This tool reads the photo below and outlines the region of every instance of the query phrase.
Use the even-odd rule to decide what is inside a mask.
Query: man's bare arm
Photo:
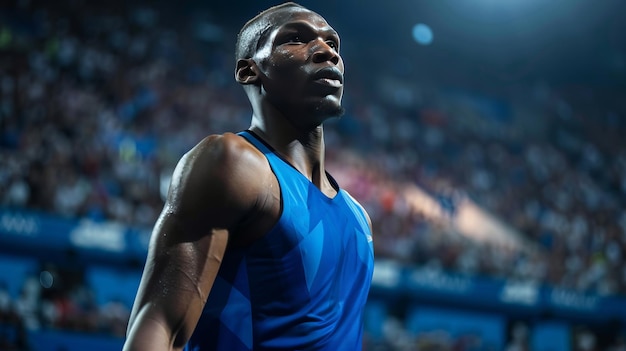
[[[205,140],[183,157],[175,170],[166,204],[155,226],[152,236],[145,268],[130,318],[124,350],[181,350],[193,332],[219,269],[227,245],[230,228],[236,225],[250,209],[255,200],[256,185],[241,168],[246,166],[250,153],[242,149],[239,137],[232,135],[212,137]]]

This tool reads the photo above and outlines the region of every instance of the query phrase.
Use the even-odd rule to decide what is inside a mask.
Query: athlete
[[[252,107],[251,125],[247,131],[208,136],[181,158],[175,170],[165,206],[155,225],[142,278],[130,318],[124,350],[360,350],[362,339],[362,312],[369,290],[373,268],[371,224],[365,210],[325,171],[323,121],[343,114],[342,105],[344,63],[339,53],[339,36],[322,16],[295,3],[286,3],[265,10],[245,24],[237,37],[235,78],[244,88]]]

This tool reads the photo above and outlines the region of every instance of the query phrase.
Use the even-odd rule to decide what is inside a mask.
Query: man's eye
[[[336,42],[335,42],[331,40],[330,40],[326,42],[328,46],[329,46],[334,49],[337,50],[338,47]]]
[[[289,43],[301,43],[302,41],[300,37],[300,36],[295,35],[295,36],[290,37],[288,40]]]

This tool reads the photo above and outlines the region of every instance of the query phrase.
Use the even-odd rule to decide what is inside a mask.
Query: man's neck
[[[324,182],[327,182],[324,163],[325,149],[323,132],[323,128],[321,125],[309,131],[301,131],[296,128],[287,121],[281,118],[264,118],[254,115],[252,119],[250,129],[267,143],[282,157],[301,173],[305,176],[321,189]]]

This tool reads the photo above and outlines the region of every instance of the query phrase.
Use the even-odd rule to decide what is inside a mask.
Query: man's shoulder
[[[263,181],[262,175],[270,171],[267,160],[261,152],[244,138],[234,133],[208,135],[182,157],[178,168],[189,172],[189,180],[196,186],[213,188],[218,187],[236,193],[243,191],[254,191],[255,185]]]
[[[194,212],[193,208],[215,209],[220,208],[243,212],[249,210],[265,190],[265,177],[261,176],[266,170],[263,162],[267,163],[262,154],[242,137],[232,133],[226,133],[207,136],[186,153],[180,160],[173,174],[168,202],[174,207],[184,207],[186,212]]]
[[[223,157],[234,157],[243,156],[243,153],[248,152],[254,149],[244,138],[234,133],[228,132],[221,134],[212,134],[207,136],[203,139],[188,152],[196,156],[201,156],[203,155],[213,157],[218,157],[218,159],[223,159]]]
[[[193,163],[195,166],[203,168],[207,167],[211,170],[222,170],[237,169],[242,167],[246,168],[260,166],[264,158],[261,152],[242,137],[236,134],[228,132],[228,133],[210,135],[206,137],[193,147],[183,158],[185,162]]]

